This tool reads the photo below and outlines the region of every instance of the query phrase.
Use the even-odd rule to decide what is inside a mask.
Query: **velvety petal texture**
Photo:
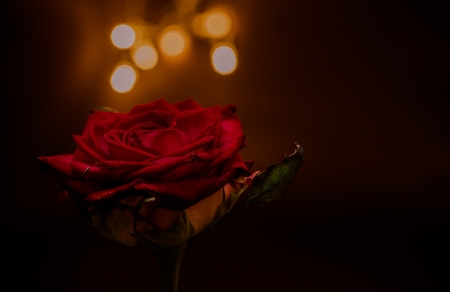
[[[75,153],[48,157],[39,157],[42,169],[48,169],[55,173],[64,188],[84,210],[93,214],[107,206],[115,206],[114,213],[131,216],[130,209],[126,202],[132,201],[135,208],[138,198],[152,198],[151,208],[147,210],[144,220],[153,228],[160,230],[166,229],[180,216],[181,212],[216,193],[232,180],[242,175],[248,175],[250,163],[244,162],[238,152],[245,146],[245,136],[242,132],[241,122],[236,113],[236,107],[232,105],[203,108],[197,101],[190,99],[171,104],[164,99],[160,99],[154,102],[136,106],[128,113],[120,113],[97,111],[92,112],[81,135],[73,135],[76,146]],[[126,220],[124,230],[130,230],[131,219]],[[109,224],[99,221],[99,217],[95,217],[95,224]],[[130,246],[135,241],[128,239]],[[117,208],[118,201],[122,204]]]

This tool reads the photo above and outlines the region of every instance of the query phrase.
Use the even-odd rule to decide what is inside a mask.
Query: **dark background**
[[[255,159],[255,170],[263,170],[294,150],[293,143],[299,142],[305,150],[305,162],[288,194],[264,207],[252,208],[238,214],[220,228],[189,243],[181,269],[180,291],[448,291],[450,231],[449,123],[450,25],[447,11],[439,1],[259,1],[255,0],[203,1],[202,10],[220,3],[234,11],[235,44],[239,53],[238,70],[227,77],[213,73],[209,61],[209,44],[195,40],[187,57],[176,64],[162,60],[153,70],[142,72],[134,90],[126,94],[114,93],[109,84],[110,73],[122,55],[110,44],[109,33],[113,27],[135,12],[154,23],[172,9],[173,1],[147,1],[145,10],[133,11],[124,0],[36,1],[2,1],[1,20],[2,147],[0,291],[156,291],[159,284],[156,264],[141,250],[132,252],[130,248],[103,238],[79,217],[74,202],[58,203],[59,188],[53,177],[35,171],[36,156],[69,153],[75,149],[70,135],[81,133],[90,110],[103,104],[127,112],[134,104],[148,102],[164,97],[172,103],[192,96],[205,106],[233,103],[237,105],[249,146],[241,152],[245,159]]]

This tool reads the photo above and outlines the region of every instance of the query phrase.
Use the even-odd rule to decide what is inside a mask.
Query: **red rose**
[[[120,201],[133,201],[145,194],[150,194],[153,199],[151,206],[145,211],[154,227],[161,230],[169,227],[180,215],[183,210],[218,192],[230,181],[244,174],[249,174],[250,162],[244,162],[238,152],[245,146],[245,136],[242,132],[240,120],[235,113],[236,107],[231,105],[204,108],[191,99],[172,104],[162,99],[135,107],[128,114],[99,111],[93,111],[81,136],[73,135],[77,147],[74,154],[38,158],[56,174],[63,187],[84,209],[94,214],[106,206],[111,206]],[[136,202],[129,204],[136,206]]]

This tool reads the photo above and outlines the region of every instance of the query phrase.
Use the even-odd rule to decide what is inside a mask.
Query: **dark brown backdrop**
[[[219,76],[211,70],[207,43],[195,42],[189,57],[178,64],[160,62],[155,69],[141,74],[139,83],[131,93],[121,95],[110,90],[108,77],[120,55],[108,40],[111,28],[133,12],[124,8],[124,0],[38,1],[2,1],[1,72],[2,179],[1,188],[1,291],[141,291],[159,286],[156,266],[140,249],[133,253],[129,248],[104,239],[80,219],[72,202],[63,204],[56,201],[59,188],[51,176],[35,172],[36,156],[73,152],[71,134],[80,133],[91,109],[104,104],[127,112],[135,103],[143,103],[164,97],[172,103],[192,96],[205,106],[233,103],[237,105],[249,146],[242,153],[244,158],[256,160],[255,170],[264,169],[293,151],[293,142],[301,143],[305,151],[305,162],[288,194],[267,206],[240,213],[221,228],[190,243],[182,267],[179,291],[412,291],[443,291],[448,289],[448,269],[449,193],[449,81],[450,45],[448,11],[437,1],[256,1],[203,1],[204,8],[221,2],[234,10],[236,22],[236,46],[239,52],[239,68],[231,76]],[[169,10],[172,1],[149,1],[143,14],[150,21],[156,21]]]

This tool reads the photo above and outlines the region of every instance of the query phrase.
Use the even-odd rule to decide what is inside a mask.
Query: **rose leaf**
[[[255,177],[252,185],[252,189],[249,195],[243,201],[242,206],[253,204],[262,205],[277,198],[286,193],[288,189],[294,181],[296,175],[303,162],[303,158],[304,154],[303,150],[299,144],[295,143],[295,148],[294,154],[286,155],[280,163],[271,166]]]

